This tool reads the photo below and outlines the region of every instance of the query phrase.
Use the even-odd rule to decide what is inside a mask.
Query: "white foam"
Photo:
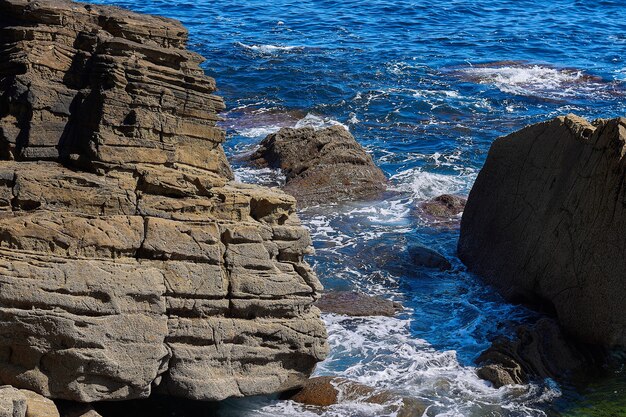
[[[238,129],[237,132],[238,135],[250,138],[263,138],[270,134],[275,133],[279,130],[285,126],[275,125],[266,125],[268,126],[263,126],[247,128]]]
[[[403,192],[411,192],[416,200],[427,200],[443,194],[456,194],[466,192],[476,176],[470,172],[464,172],[459,175],[450,175],[423,171],[421,168],[412,168],[401,172],[389,178],[396,185],[392,189]],[[433,156],[436,162],[442,156],[435,154]]]
[[[520,95],[533,95],[553,97],[565,97],[592,90],[601,90],[607,87],[579,70],[554,68],[540,65],[505,65],[494,67],[473,67],[464,69],[460,72],[485,84],[492,84],[503,92]]]
[[[256,168],[248,166],[237,167],[234,171],[235,180],[239,182],[251,184],[259,184],[269,186],[281,186],[285,184],[286,178],[280,169],[266,168]]]
[[[275,45],[265,44],[255,45],[251,45],[245,44],[241,42],[235,42],[240,47],[257,53],[266,54],[276,54],[281,52],[285,52],[304,49],[304,46],[295,46]]]
[[[305,117],[301,119],[295,124],[294,128],[308,127],[312,127],[317,130],[336,125],[343,126],[346,130],[350,130],[348,126],[344,124],[332,119],[328,117],[319,116],[312,113],[308,113]]]

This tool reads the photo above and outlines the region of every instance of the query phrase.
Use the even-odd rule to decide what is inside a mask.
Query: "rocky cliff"
[[[564,329],[581,341],[605,346],[626,345],[626,157],[626,119],[600,120],[590,123],[576,116],[570,115],[527,127],[511,135],[496,140],[470,194],[462,219],[458,253],[463,262],[510,298],[538,304],[555,313]]]
[[[302,256],[311,252],[311,240],[295,214],[295,199],[279,191],[235,183],[221,146],[225,133],[215,125],[224,101],[214,94],[215,82],[198,66],[204,58],[186,50],[187,32],[178,21],[63,0],[0,0],[0,383],[32,390],[50,397],[86,402],[147,397],[152,391],[194,399],[211,400],[275,392],[298,387],[327,352],[325,329],[313,304],[322,286]]]

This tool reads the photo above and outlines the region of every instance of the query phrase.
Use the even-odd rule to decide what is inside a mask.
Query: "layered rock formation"
[[[310,237],[295,215],[295,199],[279,191],[235,183],[221,146],[225,134],[214,125],[224,104],[214,93],[216,84],[198,67],[203,58],[184,49],[188,34],[178,21],[63,0],[0,0],[0,211],[0,383],[33,390],[48,397],[86,402],[147,397],[153,391],[198,400],[218,400],[229,397],[271,393],[298,387],[326,353],[325,329],[313,304],[322,286],[302,257],[311,251]]]
[[[280,168],[286,178],[284,190],[296,198],[300,207],[371,197],[385,191],[387,179],[384,174],[374,163],[372,159],[348,131],[341,126],[333,126],[315,131],[313,127],[293,128],[283,128],[279,131],[266,137],[260,144],[259,148],[251,158],[258,165]]]
[[[458,252],[463,262],[510,298],[543,305],[554,312],[566,331],[584,342],[607,346],[626,345],[626,195],[626,119],[600,120],[591,123],[572,115],[527,127],[511,135],[496,140],[470,194],[463,216]]]

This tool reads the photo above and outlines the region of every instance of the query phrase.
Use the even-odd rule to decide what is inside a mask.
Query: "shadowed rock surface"
[[[326,376],[309,379],[301,390],[289,399],[303,404],[321,407],[325,407],[344,402],[352,402],[356,401],[373,404],[379,404],[385,407],[385,413],[391,412],[398,417],[422,416],[426,409],[424,404],[414,398],[403,396],[388,390],[377,390],[371,387],[344,378]]]
[[[624,181],[626,174],[626,119],[600,120],[590,123],[576,116],[570,115],[527,127],[508,136],[496,140],[470,194],[463,216],[458,251],[459,257],[470,269],[498,288],[509,298],[537,304],[547,304],[547,308],[554,311],[565,330],[583,342],[607,346],[626,345],[626,195]]]
[[[477,370],[478,376],[493,383],[495,387],[511,384],[522,384],[527,383],[532,379],[538,379],[551,378],[557,380],[563,380],[570,379],[578,374],[589,373],[595,366],[596,372],[600,367],[602,354],[601,350],[579,344],[564,334],[555,320],[545,318],[532,325],[521,325],[516,330],[516,334],[513,338],[501,337],[495,340],[490,347],[477,358],[477,363],[485,365]]]
[[[323,312],[352,316],[394,316],[397,312],[402,310],[402,306],[398,303],[378,296],[371,296],[351,291],[333,291],[329,292],[325,292],[315,304],[319,309]]]
[[[374,163],[372,159],[348,131],[341,126],[332,126],[327,128],[316,130],[311,127],[295,128],[283,128],[279,131],[266,137],[260,144],[260,148],[253,154],[252,160],[260,165],[280,168],[286,178],[285,191],[297,198],[299,207],[372,197],[386,190],[387,179],[384,174]]]
[[[412,246],[408,248],[408,254],[413,265],[417,267],[436,269],[443,271],[452,269],[452,266],[448,260],[442,255],[436,251],[422,246]]]
[[[131,13],[120,9],[56,0],[0,0],[0,191],[0,383],[32,390],[48,397],[84,402],[146,398],[152,391],[199,400],[219,400],[229,397],[273,393],[300,386],[327,351],[325,328],[313,303],[322,287],[303,257],[312,251],[310,237],[296,216],[294,199],[280,191],[234,182],[221,145],[225,133],[214,125],[224,102],[214,94],[215,82],[198,67],[203,58],[186,50],[187,32],[178,21]]]

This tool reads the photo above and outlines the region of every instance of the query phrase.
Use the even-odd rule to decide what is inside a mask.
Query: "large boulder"
[[[295,213],[295,199],[280,191],[234,182],[221,145],[225,135],[216,125],[223,102],[215,93],[215,82],[198,67],[204,58],[186,50],[187,32],[177,21],[64,0],[0,0],[0,92],[0,368],[0,383],[37,392],[51,398],[85,402],[147,398],[152,391],[201,401],[278,392],[300,386],[327,352],[326,331],[314,304],[322,287],[303,257],[311,251],[311,240]]]
[[[283,128],[277,132],[268,136],[260,143],[260,148],[252,155],[252,160],[260,165],[280,168],[286,178],[284,190],[296,198],[300,207],[371,197],[381,193],[386,189],[387,178],[384,174],[374,163],[372,159],[348,131],[341,126],[337,125],[317,130],[312,127],[292,128]]]
[[[494,142],[484,165],[471,191],[462,219],[458,255],[465,264],[511,299],[544,306],[548,311],[553,311],[566,331],[581,341],[606,346],[626,345],[626,160],[626,119],[598,120],[592,123],[572,115],[530,126]]]

